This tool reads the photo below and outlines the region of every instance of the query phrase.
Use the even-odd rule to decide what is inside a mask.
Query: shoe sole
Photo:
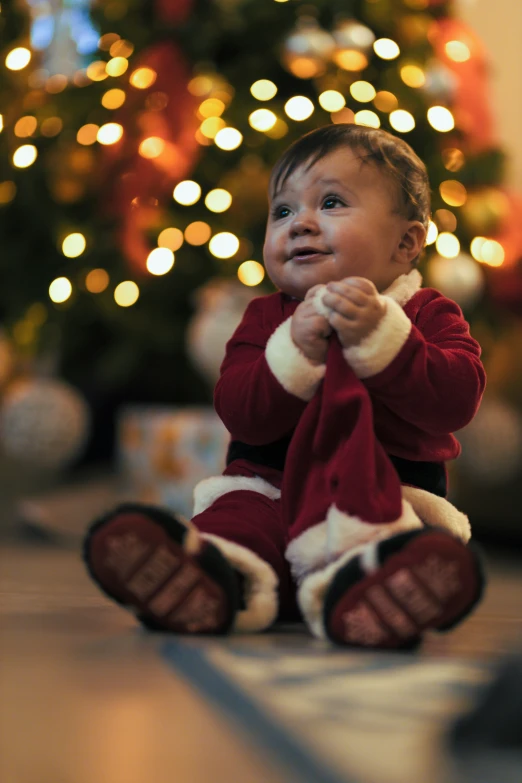
[[[201,549],[196,553],[186,551],[188,528],[172,516],[160,510],[139,505],[127,504],[105,516],[91,527],[84,544],[84,560],[93,579],[107,595],[133,612],[150,628],[182,634],[224,634],[230,630],[236,613],[238,598],[234,572],[219,550],[209,542],[200,539]]]
[[[373,573],[358,579],[354,574],[360,566],[352,560],[337,573],[326,595],[324,617],[327,636],[337,644],[378,649],[396,649],[412,647],[426,629],[447,630],[468,614],[482,596],[483,577],[476,551],[448,534],[436,532],[420,532],[409,536],[400,550],[389,556]]]

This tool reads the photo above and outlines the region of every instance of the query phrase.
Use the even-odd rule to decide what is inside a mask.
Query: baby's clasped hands
[[[374,330],[386,312],[386,304],[384,298],[380,296],[375,286],[370,280],[360,277],[351,277],[340,281],[332,282],[325,286],[316,286],[308,292],[319,312],[326,316],[330,325],[337,333],[343,347],[348,348],[358,344]]]

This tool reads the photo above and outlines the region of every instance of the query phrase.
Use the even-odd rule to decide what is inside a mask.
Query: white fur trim
[[[261,631],[271,626],[277,617],[278,609],[278,597],[277,593],[278,579],[271,566],[246,547],[215,535],[202,533],[200,537],[215,545],[226,558],[231,565],[245,576],[245,597],[246,609],[237,613],[234,625],[234,631],[245,632]]]
[[[352,553],[358,548],[370,542],[380,541],[401,532],[424,527],[423,523],[408,501],[403,498],[401,516],[395,521],[384,524],[371,524],[341,511],[333,504],[328,511],[326,521],[312,527],[293,540],[286,549],[286,557],[290,564],[295,579],[299,582],[309,573],[325,567],[347,552]]]
[[[307,402],[311,400],[326,372],[326,364],[315,365],[310,362],[294,343],[291,336],[291,317],[280,324],[268,340],[265,351],[265,356],[270,370],[286,391]]]
[[[401,275],[393,282],[390,287],[381,293],[386,296],[392,299],[402,306],[414,296],[419,291],[422,286],[422,276],[416,268],[408,273]]]
[[[326,639],[323,618],[324,597],[336,573],[350,560],[362,552],[369,545],[365,544],[347,552],[334,562],[325,568],[311,574],[304,579],[298,590],[297,599],[304,618],[309,628],[317,638]]]
[[[471,539],[471,529],[468,517],[446,499],[419,488],[402,485],[402,495],[405,497],[426,526],[443,528],[465,543]]]
[[[260,477],[230,476],[215,476],[203,480],[198,483],[193,490],[194,504],[193,516],[194,516],[204,511],[208,508],[220,497],[233,491],[245,490],[257,492],[273,500],[279,499],[281,495],[281,491]]]
[[[407,340],[411,330],[412,324],[400,305],[393,298],[385,296],[379,296],[386,306],[386,312],[372,332],[358,344],[343,350],[343,355],[354,371],[355,375],[362,379],[375,375],[385,369],[397,355]]]
[[[332,308],[329,307],[324,304],[323,299],[327,292],[327,288],[324,284],[317,289],[312,298],[312,303],[317,313],[328,319],[333,312]]]

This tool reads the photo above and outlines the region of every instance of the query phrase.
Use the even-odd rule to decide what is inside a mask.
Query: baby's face
[[[394,193],[394,184],[373,164],[359,160],[359,153],[348,148],[341,148],[332,152],[309,168],[305,164],[294,171],[271,201],[264,246],[264,260],[268,275],[278,288],[289,295],[302,299],[312,286],[352,276],[361,276],[371,280],[379,291],[383,291],[401,274],[409,270],[397,253],[401,239],[410,222],[396,213],[397,197]]]

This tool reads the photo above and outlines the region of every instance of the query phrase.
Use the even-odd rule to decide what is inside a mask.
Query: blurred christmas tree
[[[186,359],[185,333],[194,305],[193,292],[212,277],[238,279],[259,294],[271,289],[261,268],[268,171],[286,146],[299,135],[327,122],[353,122],[382,127],[403,136],[427,163],[433,188],[433,220],[422,270],[430,283],[461,303],[489,357],[500,339],[507,346],[522,305],[520,198],[502,187],[504,156],[499,147],[488,99],[487,60],[480,41],[455,15],[448,0],[317,0],[313,4],[288,0],[62,0],[3,3],[0,18],[4,48],[0,70],[1,154],[0,172],[1,318],[20,352],[33,356],[50,350],[59,357],[59,374],[92,393],[179,403],[208,400],[208,389]],[[509,366],[506,398],[520,400],[520,378]]]

